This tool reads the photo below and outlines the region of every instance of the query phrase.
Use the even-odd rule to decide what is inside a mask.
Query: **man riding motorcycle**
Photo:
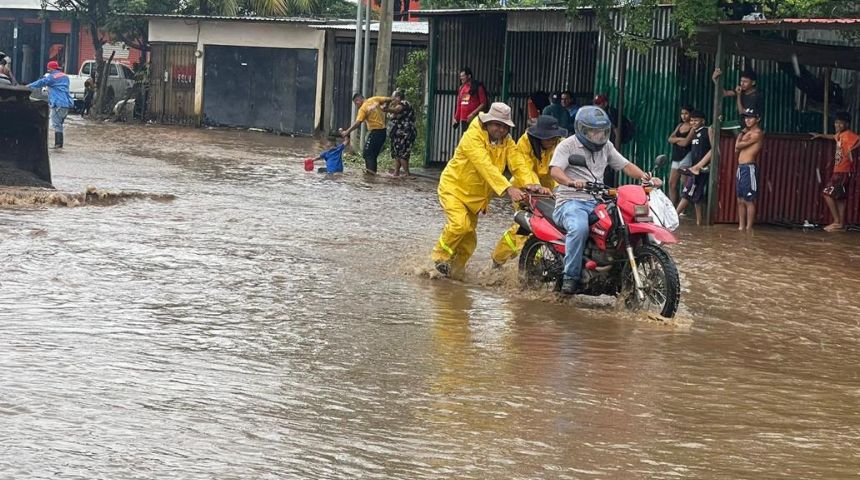
[[[586,186],[587,182],[601,183],[608,165],[617,171],[622,171],[629,177],[651,183],[654,187],[661,187],[662,181],[658,178],[653,178],[621,155],[609,139],[610,131],[612,127],[609,117],[606,112],[596,106],[585,106],[580,109],[575,117],[574,126],[575,135],[561,142],[556,149],[550,164],[550,174],[559,185],[556,194],[556,207],[553,214],[553,221],[566,230],[566,252],[564,262],[564,275],[562,285],[562,294],[574,294],[579,292],[583,252],[589,233],[589,215],[598,204],[590,194],[578,191]],[[570,157],[577,154],[586,157],[587,167],[572,166],[569,162]]]

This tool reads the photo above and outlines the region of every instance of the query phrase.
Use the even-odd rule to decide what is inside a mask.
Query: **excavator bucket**
[[[19,187],[43,187],[52,188],[50,163],[48,153],[47,137],[49,108],[45,101],[30,100],[30,90],[25,87],[0,86],[0,187],[12,186]]]

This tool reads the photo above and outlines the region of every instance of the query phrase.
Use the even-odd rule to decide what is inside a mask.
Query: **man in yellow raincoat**
[[[542,115],[537,118],[536,124],[528,129],[521,137],[517,143],[517,147],[539,179],[541,185],[551,191],[556,185],[549,172],[549,164],[558,143],[567,136],[567,130],[560,127],[557,119],[552,116]],[[492,255],[493,265],[498,268],[508,260],[515,257],[521,250],[528,237],[516,234],[520,227],[516,222],[512,228],[505,233],[497,244]],[[522,188],[524,186],[514,178],[511,183],[516,187]],[[514,203],[514,209],[519,209],[518,204]]]
[[[480,113],[477,121],[473,120],[457,147],[441,176],[438,189],[439,199],[447,218],[447,222],[432,253],[432,259],[441,275],[462,279],[466,263],[473,253],[477,245],[476,227],[478,213],[486,209],[492,194],[501,195],[506,194],[516,203],[524,198],[524,193],[501,174],[507,166],[516,181],[530,189],[546,190],[540,187],[538,178],[509,135],[510,129],[514,124],[511,118],[511,109],[507,104],[497,102],[492,104],[488,113]]]

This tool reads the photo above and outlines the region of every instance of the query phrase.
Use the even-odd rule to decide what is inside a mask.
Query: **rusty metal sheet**
[[[160,123],[177,124],[196,124],[199,120],[194,111],[194,95],[196,80],[196,58],[194,54],[196,48],[194,44],[170,44],[156,43],[152,45],[151,64],[150,98],[148,102],[148,108],[147,117]]]

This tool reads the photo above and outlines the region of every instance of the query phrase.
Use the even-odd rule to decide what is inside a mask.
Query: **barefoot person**
[[[409,163],[412,148],[417,137],[416,121],[414,109],[406,99],[402,91],[398,90],[393,93],[391,102],[386,109],[392,116],[389,133],[391,144],[391,155],[394,162],[394,170],[392,176],[399,178],[401,169],[405,178],[410,178]]]
[[[764,133],[760,127],[760,113],[749,107],[741,115],[745,127],[736,139],[735,150],[738,155],[738,167],[736,176],[737,184],[736,188],[739,224],[739,230],[752,230],[755,219],[756,208],[755,203],[758,192],[758,182],[756,161],[761,150]]]
[[[860,137],[850,129],[850,115],[846,112],[836,113],[834,124],[835,130],[835,135],[817,134],[812,134],[813,139],[827,139],[836,141],[836,148],[834,165],[831,177],[823,193],[824,199],[827,204],[833,219],[832,223],[823,229],[830,232],[844,231],[845,225],[846,199],[850,180],[855,170],[853,156],[860,148]]]

